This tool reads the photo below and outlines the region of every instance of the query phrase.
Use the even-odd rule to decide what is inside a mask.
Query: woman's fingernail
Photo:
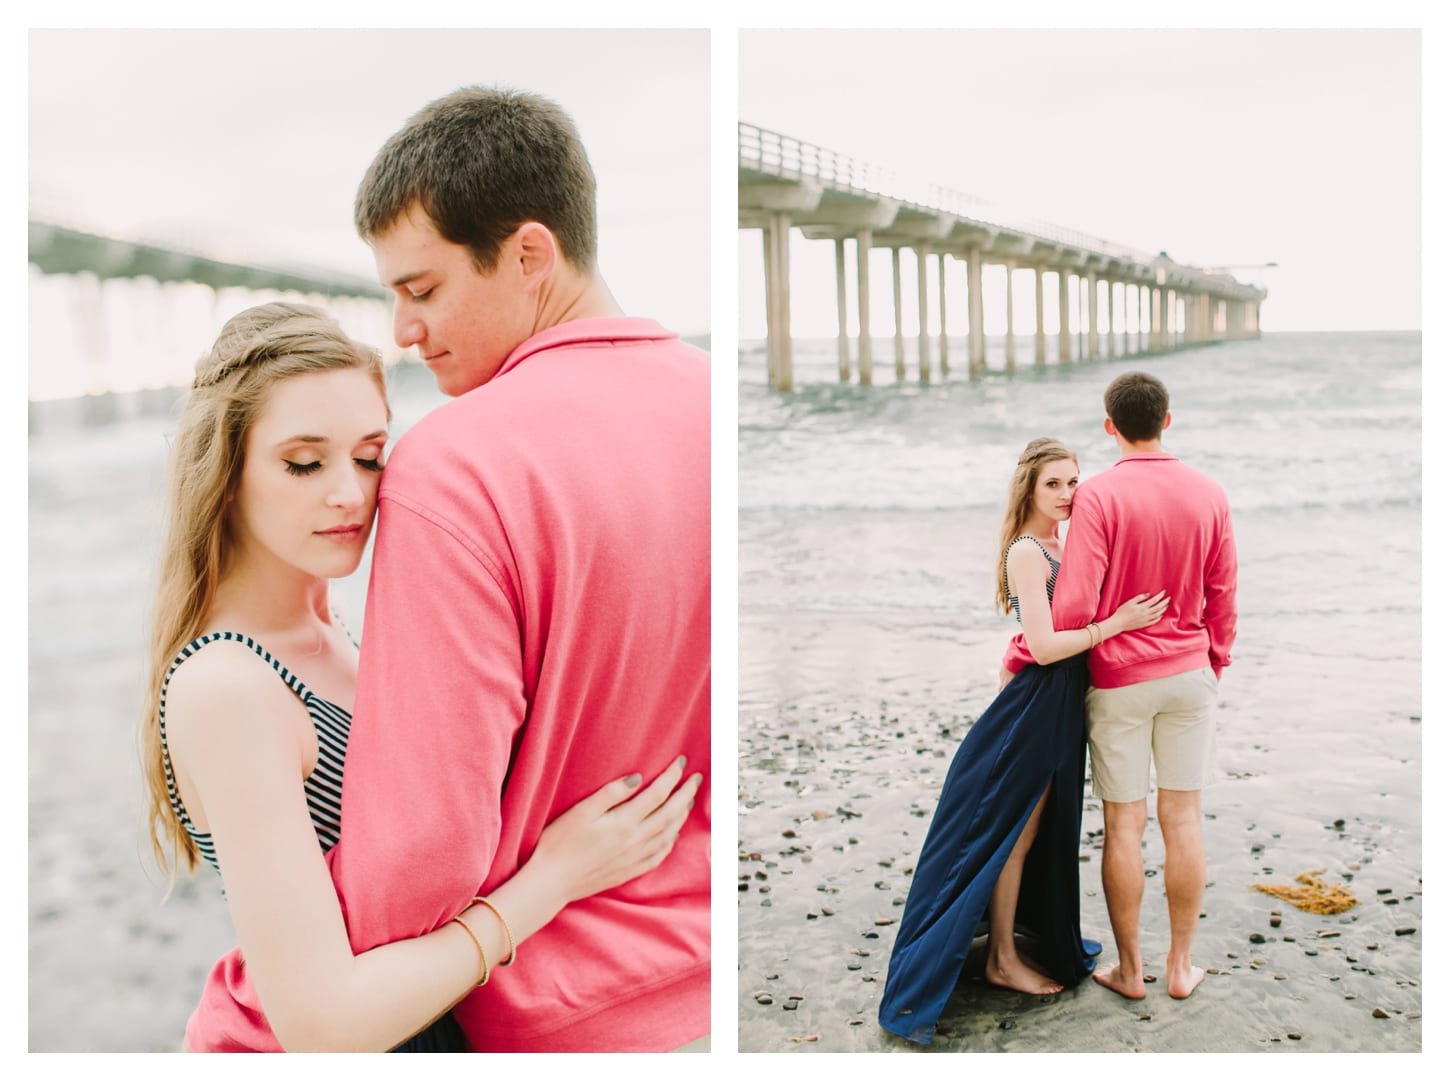
[[[627,787],[632,788],[636,787],[641,783],[642,777],[640,773],[633,773],[623,779]]]
[[[683,769],[686,762],[686,756],[681,755],[675,760],[674,765],[679,767]]]

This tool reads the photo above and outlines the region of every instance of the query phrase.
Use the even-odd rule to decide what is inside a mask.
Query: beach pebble
[[[851,962],[846,965],[847,971],[859,971],[862,967],[861,963],[857,962]]]
[[[835,915],[834,909],[827,907],[823,907],[821,910],[821,914],[828,917]]]
[[[1413,1020],[1419,1019],[1421,1017],[1421,1013],[1418,1011],[1407,1013],[1404,1015],[1406,1019]]]
[[[1015,1028],[1016,1024],[1015,1020],[1009,1019],[1001,1021],[998,1027],[1000,1030],[1007,1031]]]
[[[1344,996],[1345,1000],[1353,1000],[1357,998],[1357,994],[1351,993],[1346,993]]]
[[[1157,976],[1150,974],[1144,974],[1143,979],[1144,983],[1151,983],[1156,982]]]
[[[1287,974],[1281,973],[1274,973],[1273,978],[1277,981],[1287,980]]]
[[[1395,929],[1395,933],[1397,936],[1401,936],[1414,934],[1416,929],[1413,927],[1401,927]]]
[[[1305,950],[1306,956],[1318,956],[1318,951],[1312,948]]]
[[[1389,897],[1382,900],[1385,905],[1399,905],[1399,898]]]
[[[1270,926],[1276,928],[1280,926],[1282,921],[1280,917],[1274,916],[1269,919]]]
[[[1295,1032],[1288,1032],[1286,1035],[1288,1039],[1297,1041],[1302,1039],[1302,1034]]]
[[[756,992],[755,1000],[758,1004],[765,1005],[773,1004],[773,998],[768,992]]]
[[[1141,1022],[1149,1021],[1152,1019],[1152,1015],[1147,1013],[1138,1015],[1138,1020]]]
[[[1209,967],[1205,969],[1206,974],[1211,975],[1216,975],[1220,974],[1220,970],[1215,967]]]
[[[1253,944],[1263,944],[1266,940],[1265,936],[1261,933],[1255,932],[1249,935],[1249,942]]]
[[[805,918],[808,920],[815,920],[818,918],[818,914],[814,913],[807,913]]]
[[[782,832],[782,836],[789,839],[797,836],[795,829],[787,829]]]
[[[820,1038],[818,1034],[811,1034],[813,1035],[801,1036],[792,1036],[791,1038],[792,1042],[798,1043],[807,1042],[817,1042]]]
[[[857,1027],[863,1025],[864,1023],[863,1019],[857,1018],[853,1018],[848,1021],[848,1025],[852,1027]]]
[[[1366,948],[1370,950],[1376,950],[1379,948],[1379,944],[1377,942],[1366,944]]]
[[[791,999],[781,1004],[783,1009],[789,1011],[793,1011],[798,1008],[799,1002],[794,999]]]
[[[889,926],[895,923],[895,918],[884,918],[877,918],[873,921],[876,926]]]
[[[824,810],[817,810],[812,813],[812,818],[818,821],[832,817],[832,812]]]
[[[1381,896],[1389,894],[1393,892],[1392,888],[1385,887],[1387,888],[1377,888],[1376,891],[1377,895],[1381,895]]]
[[[1372,1017],[1379,1019],[1387,1019],[1391,1017],[1390,1013],[1379,1007],[1376,1007],[1372,1012]]]
[[[1330,938],[1339,937],[1340,932],[1332,929],[1320,929],[1317,933],[1317,937],[1322,938]]]
[[[1285,934],[1283,937],[1283,941],[1288,942],[1295,942],[1296,940],[1294,936]]]

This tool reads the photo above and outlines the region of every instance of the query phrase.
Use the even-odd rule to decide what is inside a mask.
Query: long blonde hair
[[[1070,460],[1077,464],[1076,454],[1060,441],[1050,437],[1041,437],[1030,441],[1019,458],[1011,481],[996,563],[996,606],[1004,614],[1011,614],[1005,571],[1005,563],[1008,546],[1020,535],[1031,513],[1033,495],[1042,467],[1055,461]]]
[[[380,353],[348,338],[336,321],[317,308],[290,302],[274,302],[248,309],[226,322],[211,350],[196,363],[194,383],[180,413],[170,455],[166,491],[167,524],[152,615],[145,700],[140,731],[140,747],[148,794],[147,832],[158,863],[173,882],[180,867],[194,871],[199,852],[171,807],[163,761],[158,706],[162,686],[170,665],[185,644],[200,634],[227,569],[231,549],[226,502],[236,487],[243,463],[246,438],[277,382],[307,373],[356,368],[373,377],[386,401],[386,384]]]

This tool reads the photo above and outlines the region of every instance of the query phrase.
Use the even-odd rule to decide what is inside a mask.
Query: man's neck
[[[603,279],[596,273],[585,275],[572,272],[556,276],[546,287],[541,298],[534,325],[534,334],[568,322],[592,318],[619,318],[625,314],[616,301]]]
[[[1120,457],[1124,458],[1139,455],[1163,453],[1161,438],[1139,442],[1130,442],[1118,435],[1116,439],[1120,450]]]

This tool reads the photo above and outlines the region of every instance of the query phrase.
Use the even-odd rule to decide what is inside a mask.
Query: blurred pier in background
[[[32,218],[28,230],[30,352],[28,389],[30,429],[66,422],[96,423],[132,413],[168,408],[193,377],[193,366],[227,318],[250,306],[286,296],[327,309],[352,337],[383,349],[388,364],[399,358],[392,344],[390,299],[378,284],[325,269],[258,266],[136,239],[124,239]]]
[[[1035,365],[1047,365],[1051,351],[1059,364],[1124,355],[1154,353],[1259,335],[1259,310],[1268,290],[1236,280],[1222,269],[1193,267],[1037,220],[1017,220],[979,199],[939,185],[911,185],[881,170],[788,136],[743,123],[738,126],[738,226],[762,231],[765,269],[768,374],[771,387],[793,390],[789,245],[793,228],[811,240],[834,240],[838,321],[838,372],[841,382],[851,382],[853,354],[848,315],[848,287],[853,276],[856,293],[855,378],[865,386],[873,382],[869,257],[872,247],[891,249],[895,326],[893,367],[897,382],[908,378],[901,271],[904,250],[917,261],[917,378],[930,383],[935,363],[944,378],[948,370],[949,342],[947,331],[949,258],[965,268],[968,375],[975,378],[987,370],[983,291],[983,267],[1005,267],[1006,302],[1005,367],[1009,372],[1029,356]],[[1029,274],[1035,294],[1035,323],[1024,331],[1014,326],[1013,286]],[[1048,276],[1055,278],[1058,329],[1054,350],[1048,350],[1047,316]],[[938,297],[935,358],[929,319],[929,264],[935,258]],[[847,240],[854,244],[855,274],[847,275]]]

